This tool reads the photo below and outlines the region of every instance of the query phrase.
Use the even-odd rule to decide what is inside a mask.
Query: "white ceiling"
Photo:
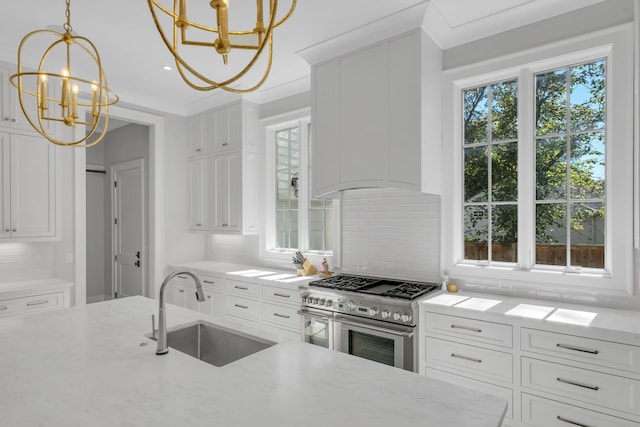
[[[324,45],[327,40],[343,40],[349,33],[367,28],[375,29],[388,17],[416,8],[424,12],[422,24],[441,47],[448,48],[596,3],[604,0],[435,0],[395,0],[391,1],[369,0],[298,0],[298,5],[291,18],[274,31],[274,59],[271,73],[262,88],[246,98],[262,103],[288,95],[309,90],[310,67],[299,53],[312,47]],[[111,88],[119,95],[122,103],[181,115],[185,115],[228,102],[230,96],[222,91],[201,92],[189,88],[175,71],[169,72],[161,70],[162,64],[172,64],[172,58],[155,28],[147,3],[142,0],[111,0],[107,2],[85,1],[71,1],[71,23],[75,33],[89,38],[97,47]],[[0,60],[15,63],[20,40],[28,32],[54,25],[61,26],[65,21],[65,2],[61,0],[22,0],[3,2],[0,18]],[[206,53],[197,60],[213,72],[224,67],[215,53]],[[22,59],[26,65],[35,66],[42,52],[33,52],[32,57]],[[288,0],[281,0],[279,11],[290,5]],[[230,1],[230,13],[236,3]]]

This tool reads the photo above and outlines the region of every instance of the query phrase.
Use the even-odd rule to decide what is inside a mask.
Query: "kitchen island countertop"
[[[222,367],[214,367],[174,350],[163,356],[155,356],[155,343],[146,337],[151,328],[150,315],[157,314],[158,302],[141,296],[122,299],[27,316],[0,319],[0,382],[0,411],[3,425],[12,426],[248,426],[252,425],[305,426],[343,425],[354,426],[381,426],[498,427],[507,407],[504,400],[359,358],[294,341],[284,342]],[[203,318],[223,326],[227,322],[191,311],[167,305],[168,329]],[[257,335],[269,338],[265,333],[252,331]]]

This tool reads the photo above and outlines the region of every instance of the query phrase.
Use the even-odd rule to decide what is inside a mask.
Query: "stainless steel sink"
[[[167,335],[168,347],[177,350],[215,366],[220,367],[275,345],[276,343],[271,341],[209,323],[203,321],[182,326],[168,331]]]

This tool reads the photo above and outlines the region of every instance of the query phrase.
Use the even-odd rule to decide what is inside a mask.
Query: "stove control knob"
[[[381,317],[384,319],[386,319],[390,317],[391,315],[390,311],[387,309],[383,309],[381,313]]]
[[[325,303],[325,299],[323,298],[319,300],[319,304],[322,305],[326,304]]]
[[[307,298],[303,296],[301,299],[302,303],[306,303]]]
[[[397,321],[401,318],[401,313],[399,312],[394,312],[393,315],[393,319]]]
[[[374,308],[369,309],[369,315],[372,316],[376,316],[379,312],[379,308],[377,307],[372,307]]]
[[[351,311],[353,311],[355,308],[355,304],[352,300],[348,300],[346,304],[346,308]]]
[[[331,299],[327,299],[325,304],[327,305],[325,306],[331,307],[333,305],[333,301]]]
[[[318,298],[312,298],[312,303],[314,304],[318,304],[318,300],[319,302]]]
[[[406,314],[406,313],[401,316],[401,320],[406,323],[411,321],[412,319],[412,315],[410,314]]]

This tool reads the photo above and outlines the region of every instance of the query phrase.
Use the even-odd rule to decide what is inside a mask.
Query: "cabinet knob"
[[[228,144],[229,143],[226,142],[222,143],[222,146],[228,146]]]
[[[8,117],[4,117],[4,121],[9,121],[9,118]]]
[[[16,119],[14,118],[11,119],[12,122],[16,122]]]
[[[194,224],[198,227],[201,227],[203,225],[201,224]]]
[[[13,231],[11,232],[17,232],[17,229],[15,228],[11,230]]]
[[[5,228],[5,232],[10,232],[10,229],[9,228]]]
[[[194,151],[199,152],[203,150],[200,148],[198,148]]]

